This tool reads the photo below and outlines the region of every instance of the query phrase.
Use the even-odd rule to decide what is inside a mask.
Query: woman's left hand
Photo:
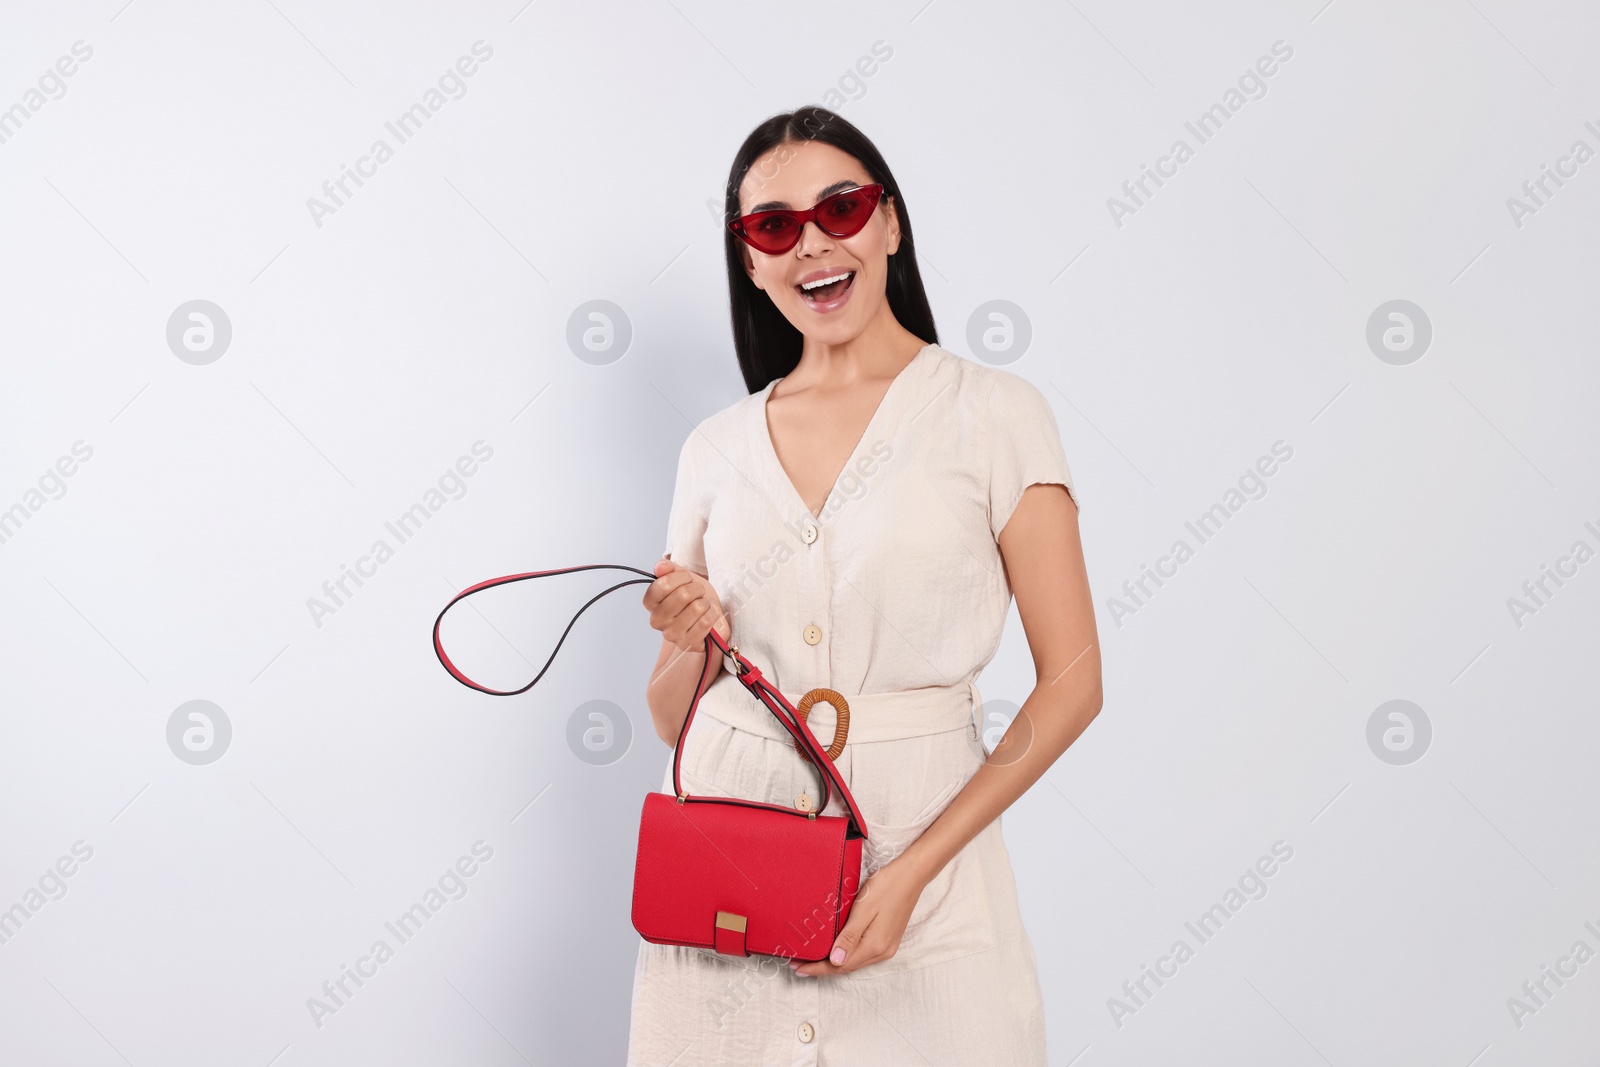
[[[913,910],[927,882],[911,868],[895,860],[868,876],[852,907],[850,917],[835,942],[829,960],[790,965],[798,975],[821,976],[845,973],[893,957],[897,950]]]

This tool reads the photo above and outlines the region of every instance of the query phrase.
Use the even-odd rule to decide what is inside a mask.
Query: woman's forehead
[[[758,158],[747,172],[740,186],[740,202],[745,213],[761,210],[802,208],[811,206],[824,197],[845,188],[870,182],[870,178],[857,160],[832,146],[813,142],[798,144],[780,144]]]

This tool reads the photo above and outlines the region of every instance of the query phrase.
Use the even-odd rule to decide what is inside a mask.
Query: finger
[[[805,977],[819,977],[832,976],[841,973],[840,969],[823,960],[819,962],[807,963],[797,966],[791,965],[791,969],[798,975]]]
[[[699,595],[696,584],[696,575],[691,571],[680,569],[659,578],[648,586],[644,598],[645,605],[652,612],[652,625],[659,629]]]
[[[876,911],[864,915],[861,911],[853,911],[849,920],[836,939],[828,960],[836,966],[845,964],[851,954],[859,948],[866,930],[876,916]]]
[[[727,616],[720,599],[715,594],[713,589],[701,597],[701,601],[709,608],[697,621],[698,636],[702,639],[715,627],[722,638],[727,641],[731,632],[731,621]]]
[[[701,598],[689,607],[678,613],[663,631],[664,635],[682,650],[688,652],[704,650],[704,632],[697,636],[695,632],[701,619],[710,614],[711,606]]]
[[[868,943],[858,947],[845,965],[834,965],[828,960],[806,963],[794,968],[796,974],[808,977],[817,977],[836,976],[854,971],[885,958],[885,954],[880,951],[873,951]]]
[[[803,974],[835,974],[854,969],[851,963],[856,956],[861,961],[854,966],[861,966],[870,961],[871,953],[862,948],[862,940],[876,915],[876,911],[861,907],[859,900],[845,927],[836,938],[828,959],[822,962],[802,965],[796,972]]]
[[[672,565],[671,568],[659,575],[656,580],[646,587],[646,597],[647,601],[653,598],[658,601],[667,593],[684,584],[692,573]],[[677,577],[681,575],[686,577]]]
[[[711,605],[703,599],[695,603],[701,609],[694,619],[689,625],[685,634],[685,640],[700,650],[704,650],[707,636],[711,628],[715,613]]]
[[[686,571],[657,578],[662,590],[661,607],[681,613],[701,597],[698,585],[694,584],[694,576]]]
[[[725,644],[731,642],[732,620],[728,615],[720,599],[712,589],[708,598],[712,609],[705,619],[707,633],[714,628]]]
[[[685,641],[689,648],[695,651],[705,651],[706,636],[710,629],[715,613],[713,605],[703,598],[695,601],[691,608],[685,611],[686,616],[693,612],[694,616],[685,635]]]
[[[654,564],[653,571],[658,579],[669,573],[679,565],[664,556]],[[641,601],[647,609],[653,610],[653,595],[656,591],[656,583],[652,583],[646,587]]]
[[[808,977],[822,977],[836,975],[842,973],[842,969],[834,965],[826,958],[820,961],[797,963],[791,960],[791,967],[797,975]]]

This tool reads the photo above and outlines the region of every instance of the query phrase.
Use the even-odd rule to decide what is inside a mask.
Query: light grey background
[[[1023,309],[1030,347],[998,356],[1052,400],[1077,484],[1106,672],[1104,713],[1003,822],[1044,984],[1052,1064],[1583,1065],[1600,1051],[1600,961],[1590,960],[1519,1021],[1508,1002],[1581,941],[1600,951],[1595,685],[1600,563],[1590,559],[1519,621],[1509,603],[1580,541],[1600,549],[1594,323],[1600,160],[1589,160],[1529,214],[1507,203],[1581,141],[1600,150],[1594,6],[1497,0],[1186,4],[908,2],[795,6],[713,2],[388,4],[109,2],[7,6],[0,38],[0,108],[23,106],[0,146],[0,508],[21,507],[0,546],[0,908],[24,908],[0,954],[0,1061],[11,1065],[620,1063],[637,938],[627,919],[638,806],[667,760],[641,697],[657,644],[631,589],[590,610],[537,690],[504,701],[461,688],[433,660],[428,628],[452,592],[500,573],[589,562],[652,563],[661,547],[678,448],[693,423],[744,395],[731,350],[716,203],[732,152],[753,124],[803,103],[833,103],[877,141],[902,183],[942,344],[970,359],[969,320],[993,299]],[[498,589],[450,619],[459,662],[505,688],[528,681],[593,580]],[[1368,347],[1368,318],[1394,299],[1421,307],[1433,332],[1422,358],[1396,366]],[[195,299],[223,309],[232,340],[210,363],[181,360],[167,342],[169,317]],[[1388,700],[1412,701],[1432,727],[1422,758],[1389,763],[1368,742],[1370,719]],[[220,759],[196,764],[169,747],[169,719],[190,700],[222,708],[232,739]],[[568,746],[570,716],[597,699],[621,709],[633,736],[621,758],[595,763]],[[593,299],[622,308],[632,340],[610,363],[568,346],[569,319]],[[493,853],[404,945],[385,929],[479,841]],[[1205,945],[1186,929],[1280,841],[1294,853]],[[385,130],[480,40],[494,51],[406,144]],[[385,530],[480,440],[493,453],[404,545]],[[1204,545],[1186,529],[1281,440],[1293,453]],[[1204,145],[1186,129],[1280,41],[1293,53]],[[396,951],[319,1027],[307,1003],[382,938]],[[1033,676],[1015,615],[982,692],[1020,704]],[[382,137],[395,153],[319,225],[307,203]],[[1120,221],[1107,203],[1182,137],[1195,155]],[[382,538],[395,554],[320,620],[307,604]],[[1182,938],[1195,955],[1139,1005],[1122,990]],[[1122,590],[1182,538],[1195,554],[1138,605]],[[80,41],[93,52],[58,87],[46,73]]]

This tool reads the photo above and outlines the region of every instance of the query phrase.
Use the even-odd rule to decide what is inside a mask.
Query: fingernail
[[[844,964],[846,956],[845,951],[841,948],[835,947],[830,954],[829,958],[831,963],[836,966]]]

